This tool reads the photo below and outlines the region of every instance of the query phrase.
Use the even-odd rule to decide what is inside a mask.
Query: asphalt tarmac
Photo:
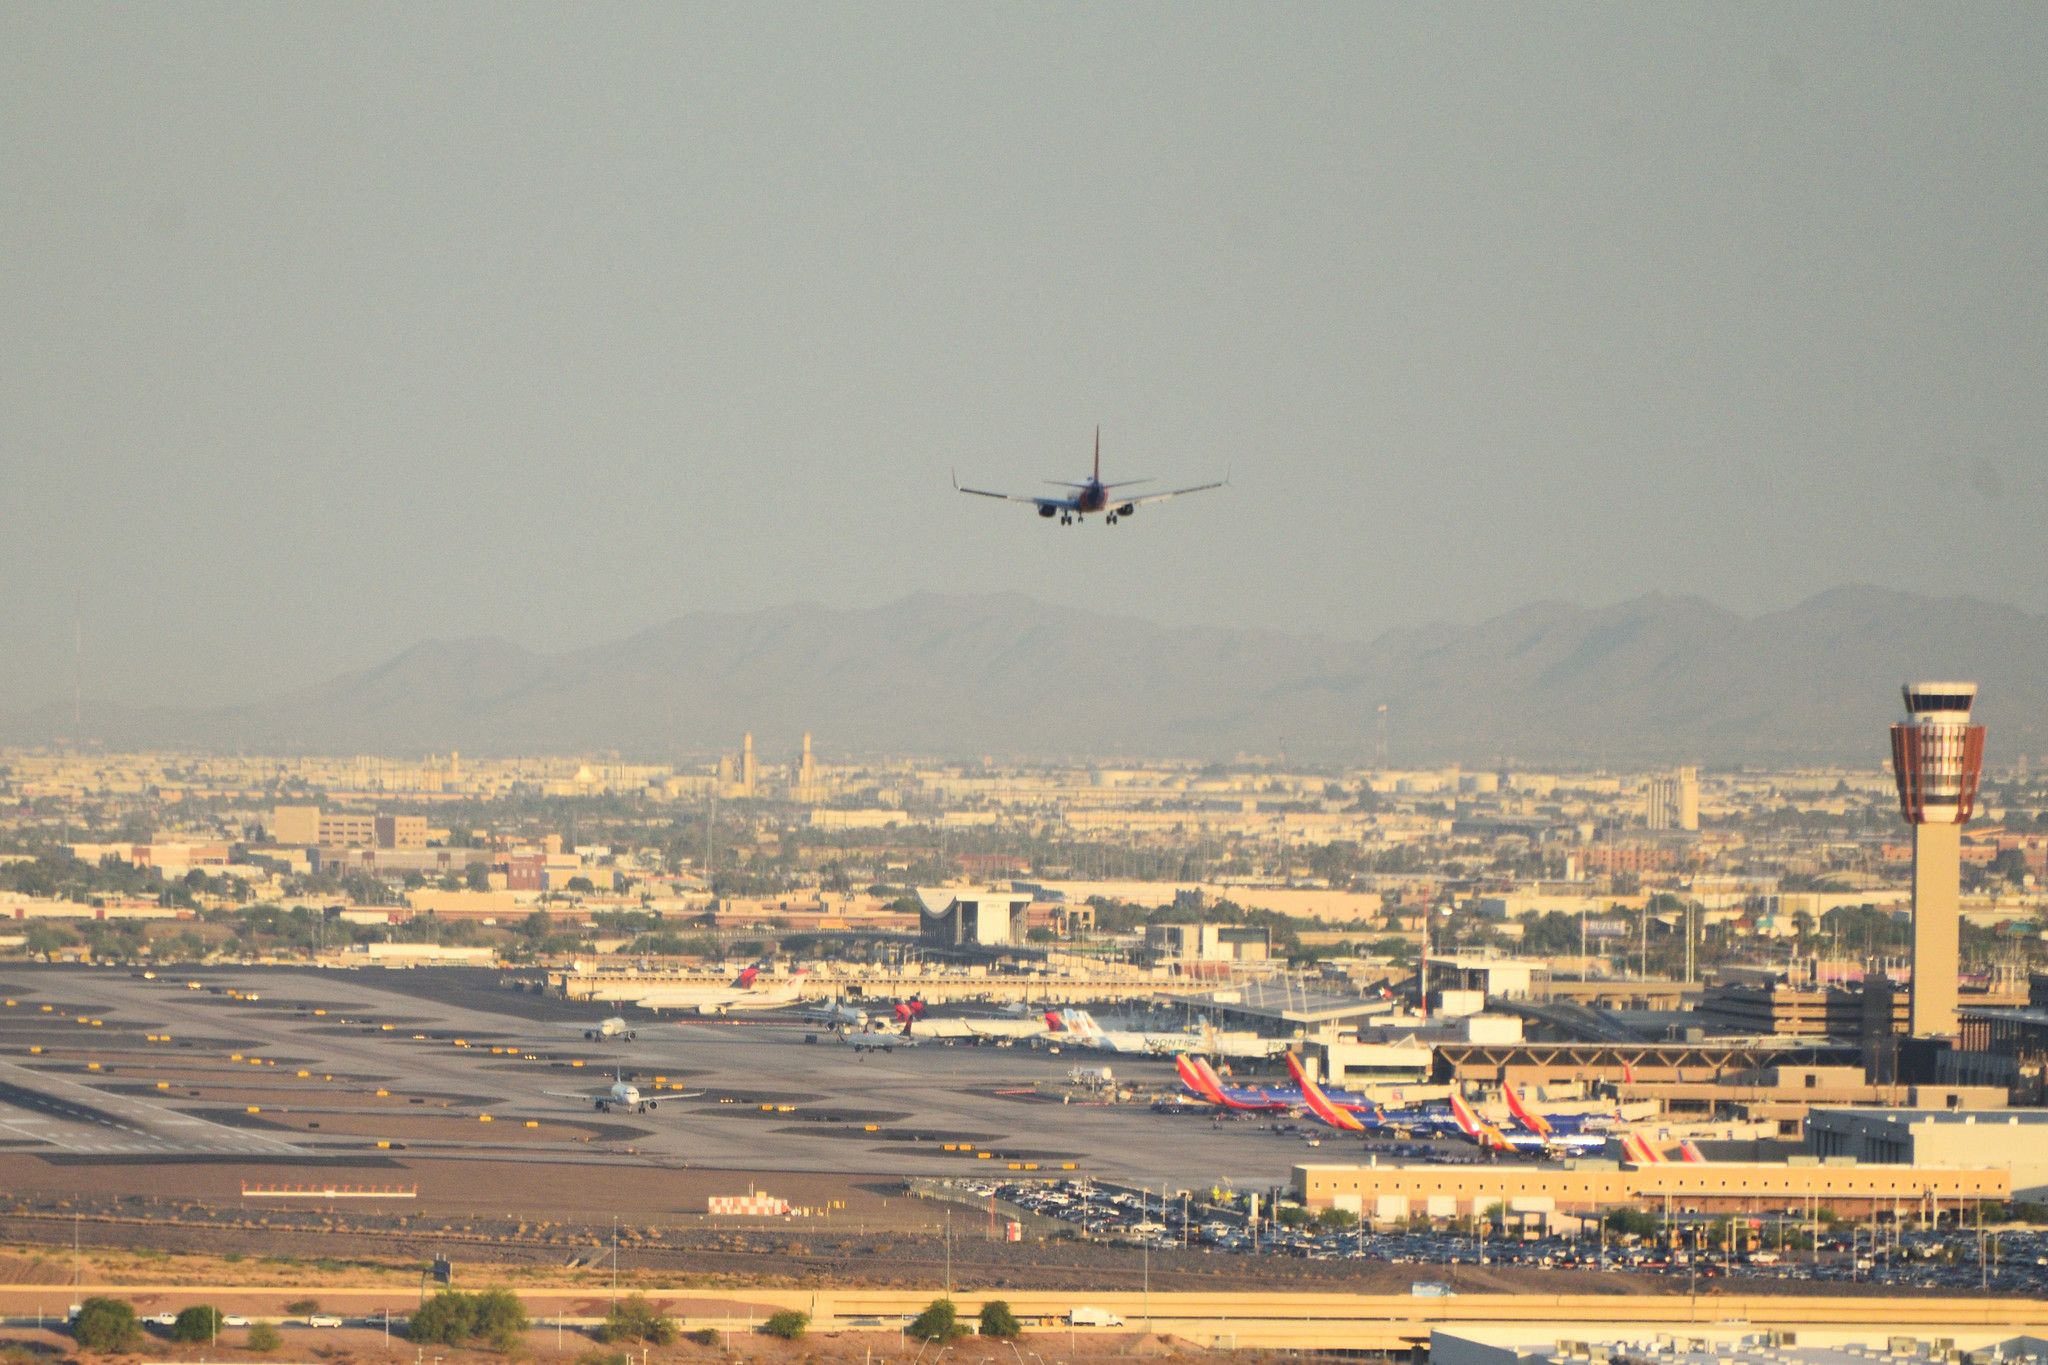
[[[139,969],[0,966],[0,1069],[0,1151],[74,1163],[145,1159],[276,1164],[360,1163],[389,1154],[438,1159],[903,1176],[1038,1172],[1188,1188],[1281,1184],[1296,1161],[1342,1159],[1259,1121],[1155,1114],[1144,1104],[1109,1105],[1059,1097],[1075,1067],[1112,1067],[1117,1080],[1164,1094],[1176,1090],[1170,1059],[927,1043],[891,1051],[857,1052],[796,1011],[722,1019],[633,1017],[638,1041],[595,1043],[582,1037],[604,1012],[508,987],[509,976],[490,970],[167,968],[144,980]],[[658,1106],[644,1114],[598,1113],[593,1103],[621,1073]]]

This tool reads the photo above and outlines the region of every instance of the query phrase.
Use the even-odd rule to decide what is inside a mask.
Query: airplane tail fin
[[[1176,1068],[1184,1085],[1200,1097],[1214,1104],[1229,1107],[1229,1102],[1221,1090],[1220,1084],[1207,1070],[1201,1058],[1192,1058],[1184,1054],[1176,1057]]]
[[[1694,1141],[1688,1139],[1681,1143],[1680,1151],[1683,1162],[1691,1164],[1706,1164],[1707,1160],[1701,1150]]]
[[[1229,1100],[1223,1089],[1223,1081],[1206,1058],[1197,1056],[1192,1059],[1193,1067],[1203,1084],[1204,1092],[1220,1103],[1231,1105]]]
[[[1326,1125],[1345,1131],[1362,1132],[1365,1126],[1354,1116],[1333,1103],[1300,1064],[1297,1054],[1290,1052],[1285,1054],[1288,1069],[1312,1114]]]
[[[1516,1121],[1529,1131],[1539,1137],[1546,1138],[1552,1136],[1552,1125],[1540,1114],[1529,1109],[1524,1099],[1517,1094],[1514,1085],[1504,1085],[1503,1090],[1509,1111]]]
[[[1098,422],[1095,432],[1095,439],[1093,473],[1094,480],[1099,483],[1100,479],[1100,427]]]

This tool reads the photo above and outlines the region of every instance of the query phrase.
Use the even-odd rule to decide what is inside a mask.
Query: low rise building
[[[1823,1158],[1849,1158],[1869,1169],[1875,1162],[1893,1166],[1968,1165],[1999,1168],[2009,1173],[2015,1197],[2034,1199],[2048,1193],[2048,1110],[1981,1110],[1843,1108],[1813,1110],[1806,1118],[1807,1151]]]
[[[1868,1365],[1877,1360],[1892,1365],[1940,1365],[1960,1359],[2030,1361],[2048,1354],[2048,1339],[2015,1335],[2011,1327],[1988,1326],[1959,1314],[1957,1321],[1931,1327],[1915,1321],[1908,1335],[1895,1335],[1870,1327],[1799,1328],[1795,1331],[1758,1332],[1739,1325],[1691,1324],[1668,1328],[1623,1327],[1612,1319],[1575,1323],[1460,1324],[1431,1330],[1428,1356],[1433,1365]]]
[[[1489,1165],[1465,1166],[1375,1164],[1367,1165],[1306,1164],[1292,1168],[1292,1194],[1309,1210],[1342,1209],[1379,1223],[1398,1223],[1418,1214],[1445,1218],[1478,1214],[1498,1204],[1513,1213],[1598,1213],[1618,1207],[1661,1207],[1668,1199],[1675,1212],[1809,1215],[1819,1208],[1853,1216],[1920,1205],[1924,1202],[2007,1201],[2013,1197],[2012,1170],[1975,1160],[1957,1168],[1809,1161],[1781,1163],[1660,1163],[1642,1166],[1590,1160],[1561,1166]]]

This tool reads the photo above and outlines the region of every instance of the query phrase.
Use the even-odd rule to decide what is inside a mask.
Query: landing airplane
[[[1083,482],[1047,481],[1072,491],[1068,496],[1022,495],[960,486],[954,476],[954,486],[959,492],[1034,505],[1042,518],[1059,517],[1063,526],[1094,513],[1103,513],[1107,524],[1114,524],[1121,518],[1131,516],[1139,505],[1221,487],[1225,480],[1171,490],[1133,495],[1122,494],[1117,491],[1150,481],[1143,479],[1104,483],[1100,477],[1100,426],[1096,429],[1093,471],[1089,479]]]

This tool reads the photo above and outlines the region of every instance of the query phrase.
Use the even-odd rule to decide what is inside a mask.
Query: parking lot
[[[1429,1284],[1429,1267],[1453,1265],[1615,1271],[1700,1280],[1794,1281],[2032,1295],[2048,1292],[2048,1230],[2026,1227],[1987,1229],[1982,1239],[1974,1226],[1929,1229],[1884,1223],[1826,1230],[1808,1247],[1803,1223],[1758,1220],[1730,1239],[1728,1226],[1699,1218],[1674,1222],[1668,1235],[1622,1236],[1597,1225],[1566,1235],[1475,1222],[1467,1227],[1410,1225],[1397,1230],[1375,1229],[1342,1215],[1303,1220],[1304,1211],[1262,1205],[1255,1226],[1244,1200],[1216,1201],[1213,1191],[1183,1194],[1083,1181],[1022,1182],[952,1181],[957,1192],[1065,1225],[1080,1235],[1164,1249],[1414,1265],[1418,1283]]]

